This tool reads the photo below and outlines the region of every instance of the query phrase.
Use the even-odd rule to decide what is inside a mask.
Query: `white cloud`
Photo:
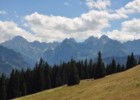
[[[140,39],[140,34],[135,33],[131,33],[120,30],[114,30],[111,32],[104,33],[107,35],[111,38],[115,40],[117,40],[121,42],[127,42],[125,41],[133,40]]]
[[[81,16],[73,18],[68,18],[60,16],[50,16],[37,13],[37,12],[30,15],[25,16],[25,21],[26,19],[29,26],[30,24],[30,29],[34,32],[36,37],[40,37],[42,40],[43,41],[49,42],[52,41],[61,41],[65,38],[70,37],[78,39],[76,38],[80,39],[78,40],[84,39],[92,35],[96,36],[100,36],[101,31],[106,28],[109,27],[110,27],[109,21],[112,20],[117,19],[121,19],[119,18],[123,17],[116,14],[115,13],[111,14],[105,11],[100,11],[92,10],[87,13],[81,15]]]
[[[122,42],[128,41],[129,40],[140,39],[140,26],[139,22],[140,24],[140,19],[135,19],[131,20],[122,22],[121,29],[119,30],[113,30],[112,32],[108,32],[106,33],[110,38],[121,41]]]
[[[134,0],[130,2],[123,7],[119,8],[121,9],[116,10],[116,11],[118,14],[127,16],[127,15],[135,13],[140,13],[140,0]]]
[[[86,0],[86,4],[89,8],[90,9],[96,8],[97,9],[101,10],[106,9],[109,5],[110,7],[111,3],[110,0]]]
[[[32,41],[36,38],[32,38],[34,37],[29,33],[22,29],[17,26],[16,23],[15,23],[12,21],[0,21],[0,43],[10,39],[14,37],[15,36],[19,36],[17,35],[22,36],[25,38],[30,41]]]
[[[133,33],[140,34],[140,19],[134,19],[132,20],[126,21],[122,23],[122,31]]]
[[[77,40],[83,40],[89,37],[90,36],[94,36],[99,37],[103,34],[106,34],[113,39],[124,41],[140,38],[140,19],[136,19],[130,20],[123,22],[120,31],[119,29],[114,30],[111,32],[103,32],[103,30],[109,27],[111,27],[110,22],[116,20],[129,17],[129,14],[138,13],[140,12],[140,0],[134,0],[130,2],[123,7],[115,11],[110,12],[110,11],[106,9],[111,5],[111,4],[110,0],[86,0],[89,7],[93,9],[86,13],[82,14],[78,17],[73,18],[69,18],[60,16],[55,16],[51,15],[51,16],[40,14],[36,12],[29,15],[26,15],[25,18],[26,22],[23,22],[23,26],[27,28],[33,32],[35,34],[31,34],[23,29],[19,28],[15,23],[11,21],[12,22],[4,21],[6,22],[0,21],[0,32],[1,36],[0,38],[0,42],[10,39],[15,36],[18,35],[22,36],[28,40],[30,41],[35,40],[35,39],[43,42],[62,41],[63,39],[71,37],[76,39]],[[65,3],[67,5],[68,5],[66,1]]]
[[[0,11],[0,15],[4,15],[8,13],[7,12],[3,10],[4,11]]]

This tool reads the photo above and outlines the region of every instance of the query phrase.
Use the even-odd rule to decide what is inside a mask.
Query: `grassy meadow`
[[[90,79],[86,80],[82,80],[79,85],[71,86],[64,86],[53,89],[48,90],[44,91],[34,94],[19,98],[15,99],[16,100],[140,100],[140,65],[137,66],[129,70],[119,73],[107,76],[104,78],[96,80]]]

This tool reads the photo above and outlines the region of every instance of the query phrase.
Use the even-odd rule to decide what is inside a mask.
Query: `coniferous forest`
[[[108,75],[126,70],[131,68],[138,64],[140,64],[140,58],[138,62],[134,57],[133,52],[132,54],[128,56],[127,60],[126,65],[121,65],[117,63],[116,62],[113,58],[112,61],[110,64],[104,64],[104,62],[102,60],[102,55],[99,51],[97,61],[93,61],[92,59],[88,60],[74,61],[76,60],[72,59],[68,62],[65,62],[58,65],[51,66],[41,58],[39,62],[35,64],[35,65],[34,69],[20,70],[13,70],[10,75],[11,76],[5,76],[3,73],[0,77],[0,100],[8,100],[14,98],[31,94],[44,90],[53,88],[68,84],[67,85],[69,86],[76,85],[80,83],[80,80],[87,79],[97,79],[105,77],[107,75]]]

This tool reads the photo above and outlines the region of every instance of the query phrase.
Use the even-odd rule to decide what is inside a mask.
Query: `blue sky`
[[[28,14],[30,14],[36,12],[45,14],[50,15],[61,16],[70,17],[70,18],[79,16],[83,13],[85,13],[89,11],[89,10],[86,4],[86,0],[58,0],[60,1],[52,0],[25,0],[27,1],[23,0],[25,1],[17,0],[0,0],[0,10],[3,10],[9,13],[10,14],[11,14],[15,15],[15,11],[19,16],[24,16]],[[130,1],[132,0],[112,0],[112,4],[110,8],[113,9],[117,9],[123,6]],[[8,16],[6,17],[10,17],[12,16]]]
[[[22,36],[28,40],[28,41],[32,41],[37,40],[43,42],[61,41],[66,38],[70,38],[70,37],[74,38],[78,41],[82,41],[91,36],[99,37],[104,34],[108,36],[113,39],[123,42],[130,40],[139,39],[140,39],[140,0],[0,0],[0,31],[1,37],[0,42],[3,42],[12,38],[18,35]]]

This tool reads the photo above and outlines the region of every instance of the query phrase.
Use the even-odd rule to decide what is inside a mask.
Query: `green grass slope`
[[[49,90],[48,90],[31,95],[15,99],[16,100],[140,100],[140,65],[124,72],[119,73],[107,76],[104,78],[97,80],[85,80],[81,81],[80,85],[73,86],[67,87],[69,86],[64,86],[57,88]]]

